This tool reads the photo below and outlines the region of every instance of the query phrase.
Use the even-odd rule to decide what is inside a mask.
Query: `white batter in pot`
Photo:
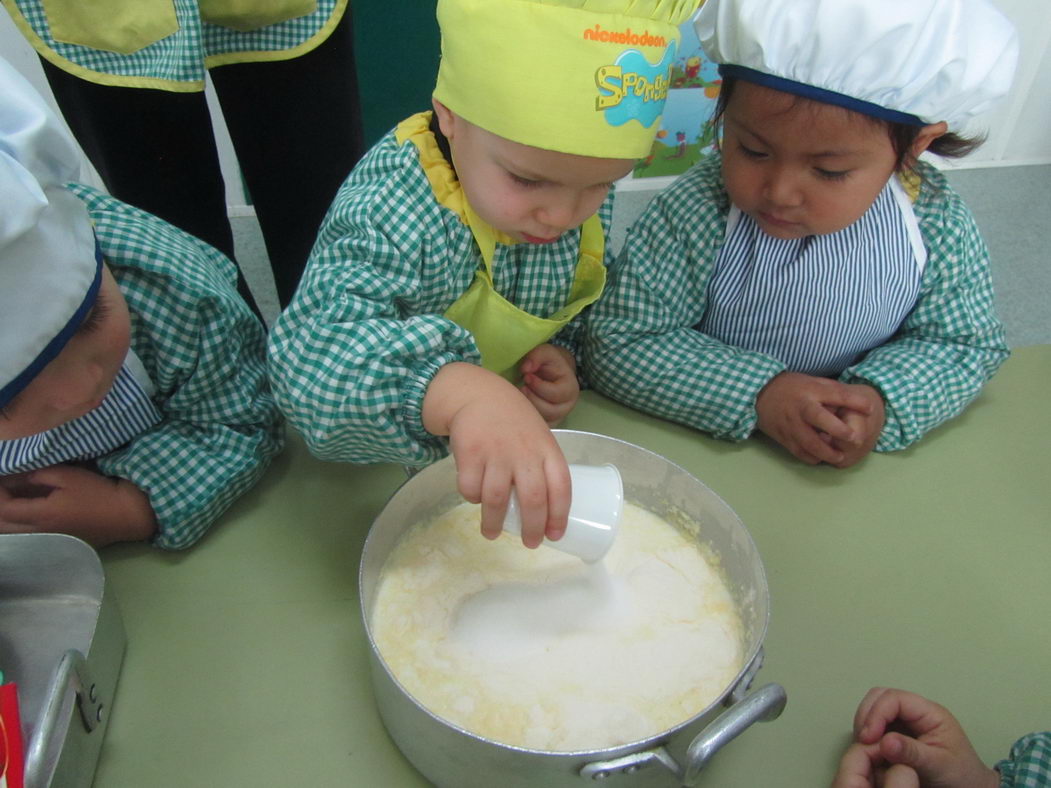
[[[372,621],[377,649],[402,686],[433,713],[480,736],[511,745],[547,751],[595,750],[629,743],[655,735],[697,714],[725,691],[742,666],[741,621],[719,569],[706,550],[655,515],[627,504],[616,543],[603,561],[592,566],[551,549],[527,550],[510,534],[490,543],[479,535],[479,506],[465,503],[431,522],[411,527],[391,553],[381,574]]]

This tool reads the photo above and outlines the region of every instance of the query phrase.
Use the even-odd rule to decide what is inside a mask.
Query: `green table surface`
[[[854,707],[870,685],[902,686],[938,699],[960,718],[981,757],[991,764],[1022,734],[1051,726],[1047,687],[1051,661],[1051,346],[1019,348],[970,409],[905,452],[871,456],[851,470],[805,466],[762,438],[733,445],[632,411],[588,391],[564,427],[613,435],[662,454],[695,474],[734,507],[758,545],[769,579],[772,613],[759,682],[777,681],[788,690],[788,706],[779,720],[754,726],[718,753],[704,775],[703,786],[827,786],[849,734]],[[129,644],[95,782],[98,788],[157,788],[195,786],[418,786],[427,784],[390,741],[375,710],[368,672],[368,647],[358,613],[358,558],[370,523],[405,476],[401,467],[340,465],[316,461],[295,438],[258,487],[240,500],[200,544],[180,555],[133,544],[102,551],[109,586],[123,613]]]

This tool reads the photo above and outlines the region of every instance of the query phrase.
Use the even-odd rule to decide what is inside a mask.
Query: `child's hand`
[[[836,467],[845,468],[857,463],[874,449],[885,423],[885,405],[882,397],[876,389],[864,384],[847,384],[870,401],[871,411],[867,414],[846,408],[840,408],[836,415],[855,433],[855,441],[842,441],[831,438],[831,445],[842,452],[844,456],[843,462],[836,463]]]
[[[930,786],[940,788],[999,788],[999,774],[981,762],[959,723],[947,709],[919,695],[895,689],[875,688],[868,692],[857,709],[854,721],[855,743],[844,753],[832,788],[868,788],[872,786]],[[905,732],[886,732],[892,726]]]
[[[511,488],[515,489],[520,508],[522,541],[528,547],[538,547],[544,536],[555,541],[565,532],[570,501],[570,477],[567,463],[551,432],[538,411],[516,387],[498,375],[472,364],[457,362],[442,367],[431,381],[423,402],[423,425],[431,434],[448,435],[457,467],[459,492],[469,501],[482,504],[482,534],[495,539],[501,531]]]
[[[833,783],[831,788],[920,788],[921,784],[919,776],[914,769],[904,764],[888,764],[879,753],[879,745],[865,745],[855,742],[849,746],[840,761]]]
[[[566,349],[550,344],[543,344],[533,349],[521,362],[519,370],[523,377],[523,385],[519,388],[534,406],[550,427],[556,427],[574,407],[579,395],[579,385],[576,374],[576,362],[574,356]]]
[[[838,466],[847,459],[847,453],[835,443],[853,445],[860,440],[854,429],[836,414],[843,409],[853,411],[867,418],[872,415],[872,403],[868,396],[859,390],[866,387],[845,384],[834,380],[792,372],[782,372],[771,379],[758,395],[756,402],[759,429],[782,445],[796,457],[809,464],[824,462]]]
[[[151,538],[157,526],[153,509],[145,492],[127,480],[110,478],[93,471],[71,465],[58,465],[9,477],[0,486],[0,533],[28,533],[41,532],[69,534],[82,539],[95,547],[122,541],[142,541]]]

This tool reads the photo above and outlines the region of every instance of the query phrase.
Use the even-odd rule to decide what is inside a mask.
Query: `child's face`
[[[722,149],[724,182],[732,201],[770,236],[785,239],[837,232],[853,223],[869,209],[895,169],[896,155],[885,127],[855,112],[809,100],[740,80],[735,87],[725,112]]]
[[[565,232],[578,227],[599,209],[614,181],[630,173],[635,160],[595,158],[562,153],[520,144],[494,134],[465,120],[435,100],[435,108],[443,134],[448,138],[458,178],[470,205],[483,220],[518,241],[537,243],[554,241]]]
[[[124,297],[108,269],[103,265],[102,279],[96,303],[82,324],[60,353],[5,407],[0,419],[0,440],[9,440],[33,435],[58,426],[81,416],[98,406],[109,391],[126,357],[130,340],[130,318]]]

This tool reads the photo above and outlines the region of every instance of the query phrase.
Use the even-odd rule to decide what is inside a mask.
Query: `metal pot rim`
[[[362,550],[358,579],[359,603],[362,621],[375,664],[380,665],[388,678],[414,706],[433,720],[478,742],[494,746],[507,751],[541,756],[574,759],[614,758],[655,746],[695,723],[720,705],[731,705],[742,698],[762,664],[764,643],[769,625],[769,588],[763,563],[751,534],[732,508],[721,497],[694,475],[673,461],[655,452],[622,439],[587,431],[554,429],[554,435],[578,436],[615,442],[636,451],[644,453],[689,477],[706,490],[734,516],[758,563],[756,567],[766,599],[765,614],[757,626],[757,635],[749,647],[740,670],[719,695],[710,704],[679,723],[643,739],[610,747],[568,751],[530,749],[487,738],[438,715],[427,707],[399,681],[385,660],[373,637],[364,584],[365,564],[376,535],[375,523],[398,495],[417,479],[417,474],[410,475],[388,498],[369,530]],[[425,473],[440,463],[452,463],[454,458],[450,455],[419,471]]]

